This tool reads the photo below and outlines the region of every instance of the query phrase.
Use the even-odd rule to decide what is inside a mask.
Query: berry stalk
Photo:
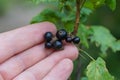
[[[74,29],[72,33],[74,35],[78,34],[77,33],[80,20],[80,10],[81,0],[76,0],[76,18],[75,22]]]

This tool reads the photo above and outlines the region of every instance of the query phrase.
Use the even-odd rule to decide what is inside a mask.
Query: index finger
[[[39,43],[42,43],[44,41],[43,36],[45,32],[49,31],[53,33],[53,35],[56,31],[55,25],[51,23],[47,22],[43,22],[41,23],[29,25],[25,27],[24,27],[14,30],[0,34],[0,44],[1,42],[0,51],[0,63],[1,63],[7,59],[18,53],[23,51]]]

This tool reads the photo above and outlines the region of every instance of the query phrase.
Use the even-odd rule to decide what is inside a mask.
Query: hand
[[[55,26],[51,23],[47,22],[42,22],[42,23],[30,25],[18,29],[3,33],[0,34],[0,80],[67,80],[71,73],[73,68],[73,65],[72,60],[76,59],[78,55],[78,52],[76,47],[72,44],[65,44],[64,49],[64,50],[55,51],[54,49],[45,49],[44,46],[44,41],[43,36],[45,32],[49,31],[55,34],[56,30]]]

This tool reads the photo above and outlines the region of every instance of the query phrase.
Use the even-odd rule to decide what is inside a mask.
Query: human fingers
[[[14,55],[31,47],[39,43],[43,42],[44,39],[43,38],[44,33],[48,31],[55,33],[56,32],[56,28],[55,27],[52,23],[47,22],[43,22],[41,23],[36,24],[25,26],[27,27],[24,27],[14,30],[0,34],[0,44],[1,42],[0,51],[0,63],[1,63],[9,58]]]
[[[64,59],[61,61],[49,72],[42,80],[67,80],[69,77],[73,69],[73,64],[71,60],[69,59]]]
[[[55,50],[51,49],[47,49],[44,47],[44,43],[42,43],[40,44],[35,46],[17,55],[9,59],[0,65],[0,73],[5,80],[11,80],[12,79],[19,74],[31,66],[32,66],[49,55],[51,53]]]
[[[70,45],[65,45],[64,50],[57,51],[52,54],[43,60],[39,62],[33,66],[26,70],[14,79],[15,80],[19,80],[20,77],[26,77],[26,79],[29,75],[33,75],[36,80],[40,80],[44,78],[46,76],[44,75],[48,75],[47,74],[57,63],[63,59],[68,58],[73,60],[77,58],[78,54],[78,50],[77,49],[74,45],[68,44]]]

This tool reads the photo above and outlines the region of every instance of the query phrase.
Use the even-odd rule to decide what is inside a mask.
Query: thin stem
[[[76,18],[75,22],[74,29],[72,33],[74,35],[78,34],[77,33],[80,20],[80,8],[81,0],[76,0]]]
[[[87,54],[87,52],[83,50],[78,47],[79,51],[80,51],[86,54],[91,60],[95,61],[95,59],[91,56],[90,56],[88,52]]]
[[[81,9],[86,1],[87,0],[82,0],[81,2],[80,9],[81,11]]]
[[[79,56],[80,56],[85,60],[87,61],[86,57],[85,57],[81,54],[79,52]]]

